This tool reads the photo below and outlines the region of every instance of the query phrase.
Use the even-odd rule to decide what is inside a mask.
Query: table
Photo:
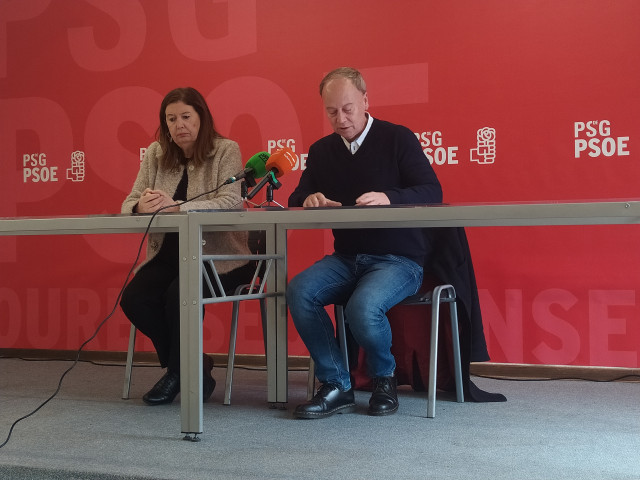
[[[633,224],[640,223],[640,201],[628,200],[568,203],[471,204],[463,205],[409,206],[342,208],[292,209],[259,208],[246,210],[202,211],[158,215],[150,228],[154,232],[178,231],[180,244],[181,352],[181,430],[190,439],[203,432],[202,376],[202,296],[202,231],[229,230],[266,230],[266,253],[282,256],[267,281],[273,291],[285,293],[287,281],[287,231],[299,229],[352,228],[514,226]],[[45,235],[128,233],[145,231],[150,219],[149,215],[98,215],[83,217],[0,219],[0,235]],[[267,400],[273,404],[286,403],[288,392],[287,367],[287,310],[284,295],[267,298]]]
[[[202,307],[201,287],[202,277],[202,249],[201,226],[194,223],[195,215],[180,212],[176,213],[165,213],[154,217],[149,232],[177,232],[179,237],[179,263],[181,315],[181,430],[192,439],[191,435],[201,433],[203,421],[202,390]],[[38,235],[108,234],[141,233],[149,227],[150,215],[115,214],[110,215],[51,217],[0,218],[0,235],[9,236]],[[231,226],[220,224],[218,230],[265,230],[267,234],[267,253],[274,251],[275,227],[273,223],[266,223],[258,217],[252,219],[252,224],[248,225],[243,222],[233,221]],[[268,398],[273,398],[275,403],[275,361],[272,357],[268,364]],[[243,219],[245,210],[219,212],[208,212],[205,223],[219,223],[216,218],[219,214]],[[268,298],[269,317],[272,325],[276,317],[274,301]],[[269,334],[269,351],[275,351],[277,345],[273,336]],[[273,332],[276,328],[270,327],[267,332]],[[283,367],[286,373],[286,356]],[[275,286],[275,276],[271,280]]]
[[[202,211],[189,213],[189,252],[199,252],[191,258],[196,262],[201,254],[201,236],[203,231],[260,229],[270,227],[267,233],[267,253],[280,255],[284,258],[278,262],[271,278],[267,279],[268,285],[275,285],[276,292],[285,293],[287,281],[287,231],[299,229],[425,227],[516,226],[635,224],[640,223],[640,200],[628,201],[620,200],[571,203],[466,204],[460,205],[409,206],[294,209],[254,209],[242,211]],[[268,401],[272,403],[286,403],[288,392],[287,367],[287,310],[284,295],[268,299],[267,343]],[[201,310],[199,302],[195,302],[181,319],[181,334],[185,342],[182,349],[182,363],[192,374],[198,371],[202,351],[194,351],[197,345],[202,346]],[[189,419],[183,418],[183,432],[202,433],[201,378],[193,376],[189,381],[190,408],[186,413]],[[201,277],[191,275],[190,292],[201,292]],[[183,389],[182,402],[186,401]]]
[[[30,235],[62,235],[85,234],[118,234],[143,232],[149,227],[150,215],[132,215],[119,214],[115,215],[76,216],[62,217],[46,217],[0,218],[0,235],[11,235],[15,236]],[[187,250],[188,244],[188,215],[184,213],[165,213],[155,217],[149,230],[151,232],[177,232],[179,236],[180,272],[180,299],[186,299],[190,297],[188,290],[189,280],[188,262],[189,254]],[[193,421],[187,412],[183,409],[181,417],[190,421],[187,425],[191,425]]]

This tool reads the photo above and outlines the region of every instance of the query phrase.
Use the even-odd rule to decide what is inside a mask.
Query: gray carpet
[[[481,388],[506,394],[508,402],[490,404],[456,403],[453,395],[439,393],[435,419],[426,419],[426,395],[401,388],[399,413],[386,418],[366,416],[367,392],[357,392],[358,412],[320,420],[293,420],[290,410],[306,396],[306,372],[290,372],[290,402],[286,410],[267,408],[264,371],[237,370],[231,406],[222,405],[224,369],[217,368],[213,371],[220,384],[204,408],[204,432],[199,443],[185,442],[180,432],[179,397],[171,406],[147,407],[140,398],[161,374],[160,368],[135,367],[130,401],[120,399],[124,367],[80,363],[65,379],[60,394],[31,417],[17,424],[7,445],[0,449],[0,478],[13,479],[198,479],[553,479],[640,479],[640,383],[599,383],[578,381],[520,382],[473,378]],[[31,411],[54,392],[61,374],[71,362],[0,359],[0,444],[5,440],[12,422]]]

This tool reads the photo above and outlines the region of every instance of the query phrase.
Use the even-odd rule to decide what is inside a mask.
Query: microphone
[[[223,184],[224,185],[230,184],[242,179],[249,177],[254,178],[260,178],[267,174],[266,163],[269,158],[270,158],[268,152],[264,151],[255,154],[246,162],[245,167],[242,171],[226,180]]]
[[[272,171],[276,177],[280,177],[294,168],[298,160],[297,154],[287,147],[283,147],[272,154],[266,162],[265,167],[266,172]]]
[[[266,173],[264,177],[252,190],[247,196],[247,199],[252,199],[268,182],[273,187],[277,189],[282,185],[276,179],[276,177],[280,177],[293,169],[298,160],[297,154],[287,147],[283,147],[272,154],[267,161],[265,165]]]

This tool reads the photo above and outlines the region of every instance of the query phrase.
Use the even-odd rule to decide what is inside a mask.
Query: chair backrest
[[[250,252],[249,256],[242,255],[234,257],[237,259],[242,258],[248,260],[248,264],[239,268],[233,285],[224,285],[224,289],[214,261],[216,255],[203,255],[203,259],[206,267],[203,272],[205,281],[213,298],[217,298],[243,294],[253,294],[264,291],[265,286],[264,281],[270,267],[273,263],[273,258],[266,258],[256,259],[251,257],[255,255],[260,255],[265,257],[266,251],[266,231],[262,230],[250,230],[248,236],[247,244]],[[221,257],[216,260],[223,260]]]

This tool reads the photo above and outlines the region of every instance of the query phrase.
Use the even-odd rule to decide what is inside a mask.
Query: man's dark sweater
[[[373,191],[386,193],[392,205],[411,204],[433,204],[442,202],[442,192],[440,184],[415,135],[405,127],[380,120],[374,119],[366,138],[355,154],[351,154],[338,134],[334,133],[319,140],[310,147],[306,168],[303,172],[298,186],[289,198],[288,205],[292,207],[300,207],[309,194],[321,192],[330,200],[341,202],[343,207],[354,206],[357,198],[364,193]],[[391,254],[406,256],[422,266],[429,249],[421,229],[333,229],[334,248],[337,253],[349,255],[364,254],[382,255]]]

